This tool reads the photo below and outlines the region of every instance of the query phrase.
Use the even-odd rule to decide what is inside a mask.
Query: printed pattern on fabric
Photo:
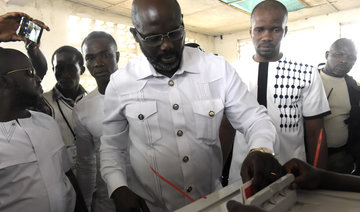
[[[298,102],[301,101],[301,90],[311,85],[311,81],[314,67],[310,65],[285,60],[279,60],[276,69],[274,89],[273,101],[277,106],[279,110],[280,114],[280,130],[285,132],[289,130],[290,131],[299,128],[299,121],[301,117],[301,108],[299,108]]]

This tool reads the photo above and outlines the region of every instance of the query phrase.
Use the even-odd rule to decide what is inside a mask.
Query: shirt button
[[[169,80],[168,83],[169,86],[174,86],[174,81],[173,80]]]
[[[177,136],[181,137],[183,135],[183,131],[182,130],[178,130],[177,132]]]
[[[191,192],[192,191],[192,187],[190,185],[186,190],[187,192]]]
[[[185,162],[185,163],[189,161],[189,157],[188,156],[184,156],[183,158],[183,162]]]
[[[209,114],[210,117],[212,117],[216,114],[215,113],[214,111],[210,111]]]
[[[178,110],[179,109],[179,105],[178,104],[174,104],[173,107],[174,110]]]
[[[143,120],[144,119],[144,115],[143,114],[139,114],[138,116],[139,120]]]

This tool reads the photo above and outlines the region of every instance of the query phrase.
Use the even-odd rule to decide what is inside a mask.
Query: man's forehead
[[[84,53],[86,54],[90,54],[99,52],[109,50],[115,49],[115,46],[106,38],[102,38],[95,38],[87,40],[84,44],[83,49]]]
[[[145,28],[149,29],[149,28],[153,27],[169,25],[174,24],[172,25],[177,25],[181,24],[181,12],[176,1],[170,0],[165,1],[157,0],[139,0],[141,1],[136,1],[137,3],[135,7],[137,8],[136,13],[132,15],[134,15],[138,21],[139,26],[136,28],[141,31]]]

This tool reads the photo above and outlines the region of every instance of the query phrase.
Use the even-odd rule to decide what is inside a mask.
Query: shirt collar
[[[60,91],[61,90],[58,90],[56,86],[54,86],[53,91],[53,97],[55,100],[58,99],[62,99],[70,105],[73,106],[84,97],[87,93],[85,89],[80,85],[79,86],[78,95],[75,100],[75,102],[73,99],[65,97]]]

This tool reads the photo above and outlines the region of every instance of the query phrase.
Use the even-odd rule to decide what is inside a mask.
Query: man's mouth
[[[177,57],[173,54],[167,54],[169,55],[164,55],[160,57],[162,62],[167,63],[172,63],[176,61]]]

